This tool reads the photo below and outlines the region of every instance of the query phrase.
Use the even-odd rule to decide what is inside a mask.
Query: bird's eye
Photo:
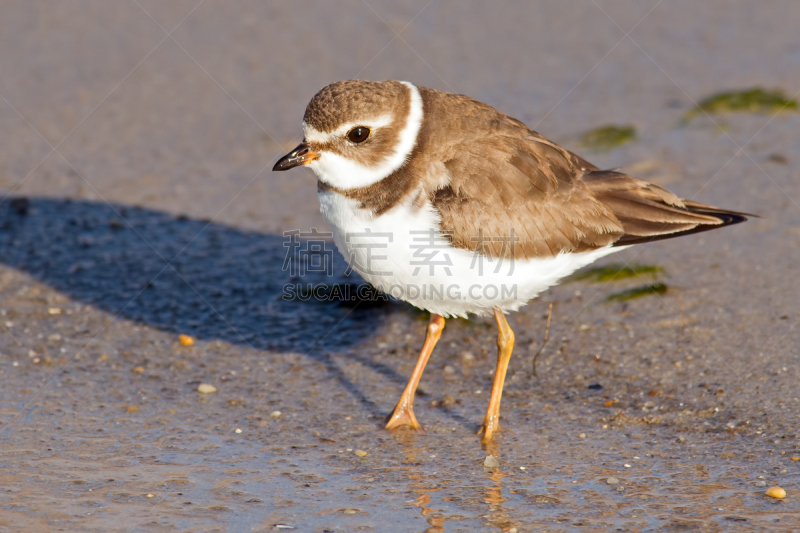
[[[347,135],[347,139],[351,142],[357,144],[366,141],[372,131],[368,128],[363,126],[357,126],[349,131]]]

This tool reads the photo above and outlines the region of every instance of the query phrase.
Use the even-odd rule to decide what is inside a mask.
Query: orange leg
[[[497,340],[498,352],[498,359],[490,401],[483,425],[479,433],[484,432],[482,442],[486,443],[492,440],[494,432],[500,429],[499,424],[499,412],[504,383],[514,344],[515,337],[513,332],[507,322],[503,313],[496,307],[494,312],[499,331]]]
[[[386,425],[386,429],[392,429],[403,425],[407,425],[419,430],[422,428],[417,421],[413,411],[413,405],[414,395],[428,360],[436,344],[440,337],[445,324],[445,320],[442,316],[432,313],[430,319],[424,344],[412,375],[401,397],[396,406],[390,419]]]

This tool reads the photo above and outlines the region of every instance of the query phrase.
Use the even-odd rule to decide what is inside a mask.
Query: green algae
[[[605,301],[627,301],[649,295],[656,294],[660,295],[666,293],[668,289],[667,285],[663,283],[655,283],[641,286],[615,293],[607,297]]]
[[[708,115],[736,112],[756,113],[765,114],[783,112],[798,112],[798,101],[787,97],[782,90],[767,90],[760,88],[753,88],[748,90],[719,92],[704,99],[697,105],[686,113],[683,119],[684,123],[696,116],[704,114]]]
[[[665,271],[660,266],[636,264],[631,265],[611,264],[602,266],[594,267],[574,276],[573,280],[588,280],[592,282],[597,283],[612,281],[617,281],[633,277],[648,276],[654,279]]]
[[[618,147],[626,143],[635,141],[638,137],[634,126],[628,125],[622,126],[608,125],[585,132],[581,137],[581,141],[583,145],[590,149],[600,151],[608,151]]]

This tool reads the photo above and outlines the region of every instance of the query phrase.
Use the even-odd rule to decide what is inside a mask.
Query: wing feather
[[[532,137],[520,138],[496,137],[471,142],[469,148],[455,151],[456,156],[444,162],[451,176],[449,185],[433,192],[430,200],[441,216],[443,229],[457,247],[473,250],[481,234],[491,256],[505,255],[520,258],[554,256],[564,252],[585,251],[609,245],[623,235],[622,226],[610,209],[594,198],[580,178],[583,171],[579,160],[566,151]],[[518,240],[512,247],[502,241],[513,236]]]
[[[426,107],[427,126],[421,132],[419,154],[426,153],[425,161],[444,164],[446,178],[424,181],[423,189],[433,207],[441,216],[441,226],[454,246],[473,251],[480,240],[484,252],[494,257],[530,258],[593,250],[613,244],[619,246],[668,238],[716,228],[744,221],[749,215],[682,199],[662,187],[613,171],[604,171],[526,127],[523,123],[469,97],[420,88]],[[517,240],[513,247],[504,243],[512,234]]]

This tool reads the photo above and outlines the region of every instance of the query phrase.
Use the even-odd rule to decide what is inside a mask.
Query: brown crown
[[[320,90],[309,103],[304,114],[304,122],[319,131],[328,132],[332,131],[342,124],[375,117],[386,114],[391,114],[396,118],[402,117],[407,113],[409,97],[409,88],[397,81],[387,81],[379,82],[359,80],[346,80],[333,83]]]

